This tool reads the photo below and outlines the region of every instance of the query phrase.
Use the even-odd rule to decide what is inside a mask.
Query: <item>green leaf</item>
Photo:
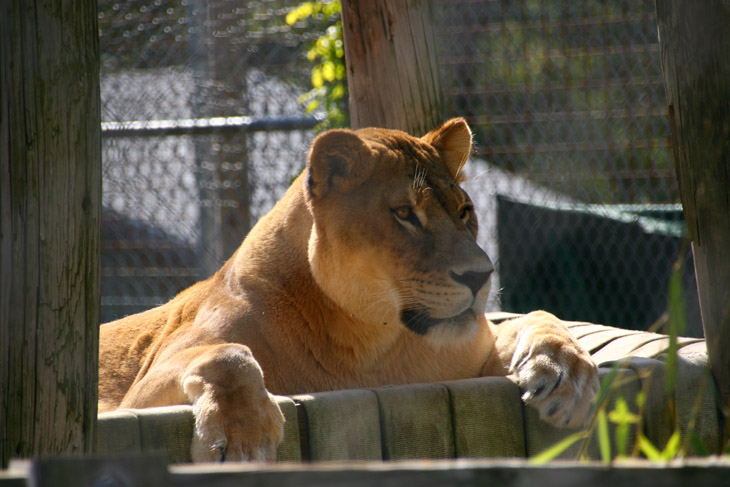
[[[655,461],[662,461],[662,456],[658,449],[641,433],[638,438],[638,443],[640,451],[650,460]]]
[[[599,390],[594,399],[594,403],[600,407],[607,398],[610,393],[619,370],[621,366],[620,362],[616,362],[611,368],[608,373],[601,381]]]
[[[316,66],[312,69],[311,76],[311,80],[312,86],[316,89],[322,88],[324,81],[322,74],[322,70],[320,66]]]
[[[298,6],[286,15],[285,20],[288,25],[292,25],[301,20],[305,19],[313,14],[315,10],[315,6],[314,2],[303,2]]]
[[[322,7],[323,14],[329,17],[337,13],[341,13],[341,6],[340,1],[333,1],[331,2],[325,3]]]
[[[299,97],[299,102],[305,106],[307,112],[324,109],[326,116],[324,121],[315,127],[316,131],[349,125],[347,109],[347,91],[343,36],[341,17],[341,4],[339,0],[320,0],[304,2],[287,14],[287,23],[292,23],[310,17],[330,24],[320,36],[311,43],[306,53],[306,57],[310,62],[315,64],[311,70],[311,80],[312,90]]]
[[[608,417],[611,422],[618,425],[629,424],[634,424],[639,422],[639,416],[631,412],[629,409],[627,401],[620,395],[616,400],[614,410],[609,413]]]
[[[285,20],[288,25],[292,25],[294,24],[299,20],[297,14],[296,16],[296,11],[292,11],[286,14]]]
[[[585,438],[585,433],[581,431],[568,436],[537,455],[530,458],[528,463],[537,465],[546,463],[554,459],[578,441]]]
[[[686,330],[686,316],[685,303],[682,282],[682,258],[685,253],[681,252],[679,257],[675,263],[669,280],[668,301],[668,320],[667,324],[669,339],[669,346],[667,350],[667,355],[665,373],[666,377],[665,386],[665,391],[668,395],[672,395],[676,387],[677,379],[677,360],[678,348],[677,337],[683,335]]]
[[[597,439],[602,461],[606,464],[611,464],[611,448],[608,427],[605,410],[602,408],[597,411]]]
[[[690,441],[696,454],[702,457],[706,457],[710,455],[710,451],[707,448],[702,440],[696,432],[692,431],[690,434]]]
[[[636,400],[637,407],[638,407],[640,411],[644,406],[646,402],[647,397],[645,391],[642,390],[637,393]]]
[[[326,36],[322,36],[317,39],[315,45],[319,53],[323,54],[321,55],[326,55],[330,47],[330,41]]]
[[[677,428],[671,436],[661,454],[662,459],[669,460],[676,457],[680,450],[681,442],[681,436],[680,432]]]
[[[314,111],[319,107],[320,103],[318,100],[313,100],[307,104],[306,109],[306,113],[310,113]]]
[[[617,449],[617,455],[620,457],[626,457],[627,455],[629,436],[630,428],[629,424],[624,423],[616,426],[615,433],[615,437]]]
[[[334,86],[330,94],[330,97],[334,100],[340,99],[340,98],[344,97],[346,91],[344,85],[341,83],[339,83],[335,86]]]
[[[314,13],[314,2],[303,2],[297,7],[296,11],[299,18],[302,19],[306,18],[310,16]]]
[[[335,80],[335,65],[330,60],[322,64],[322,76],[326,81],[331,82]]]
[[[640,421],[640,417],[630,411],[628,404],[624,397],[620,396],[616,399],[614,408],[608,415],[609,420],[613,423],[617,425],[615,431],[616,446],[618,451],[618,456],[623,457],[627,455],[630,427],[631,424],[635,424]]]

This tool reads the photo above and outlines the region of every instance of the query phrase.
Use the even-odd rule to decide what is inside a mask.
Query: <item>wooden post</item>
[[[655,0],[664,80],[672,134],[676,173],[693,250],[702,318],[712,371],[726,408],[730,407],[730,3],[722,0]]]
[[[101,161],[99,79],[99,50],[96,0],[3,0],[0,4],[0,463],[5,467],[11,457],[51,454],[78,454],[92,451],[97,409],[99,298],[99,230],[101,199]]]
[[[417,135],[424,134],[443,121],[436,49],[433,31],[433,16],[430,0],[342,0],[343,33],[350,99],[350,116],[352,128],[375,126],[398,129]]]

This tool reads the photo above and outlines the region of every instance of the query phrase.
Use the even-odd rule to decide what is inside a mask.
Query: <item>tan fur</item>
[[[420,139],[385,129],[339,130],[322,133],[312,144],[306,171],[294,182],[280,202],[255,226],[229,261],[215,275],[189,288],[163,306],[101,326],[100,411],[191,403],[196,417],[196,436],[192,445],[194,460],[272,460],[282,435],[283,418],[271,395],[512,374],[524,390],[524,400],[538,408],[542,417],[561,426],[583,425],[598,384],[595,365],[556,317],[540,311],[496,327],[483,318],[492,264],[476,242],[477,222],[468,196],[459,186],[463,166],[471,150],[471,133],[463,119],[452,119]]]

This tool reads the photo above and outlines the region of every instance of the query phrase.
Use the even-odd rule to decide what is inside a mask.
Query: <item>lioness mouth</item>
[[[401,320],[408,329],[420,335],[425,335],[433,328],[439,326],[448,326],[465,327],[468,325],[473,324],[476,318],[474,311],[470,308],[455,316],[446,318],[435,318],[431,317],[425,308],[406,308],[401,311]]]

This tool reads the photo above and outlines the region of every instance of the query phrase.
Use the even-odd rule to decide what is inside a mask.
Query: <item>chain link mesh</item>
[[[446,115],[466,117],[475,132],[476,150],[470,165],[467,187],[479,211],[482,244],[498,266],[489,308],[522,311],[543,307],[569,319],[591,320],[624,327],[647,328],[666,311],[668,279],[675,262],[682,263],[690,334],[701,334],[690,255],[687,251],[671,160],[653,2],[644,0],[588,0],[580,3],[551,0],[432,0]],[[99,0],[99,16],[102,63],[102,117],[104,122],[138,122],[149,129],[171,121],[183,126],[207,120],[206,129],[135,132],[103,131],[102,318],[106,321],[162,303],[192,283],[211,274],[229,257],[253,223],[271,208],[303,166],[315,125],[297,98],[309,90],[310,65],[305,58],[306,46],[326,28],[328,18],[288,26],[283,18],[297,3],[290,0],[143,0],[129,1]],[[225,117],[245,118],[238,130],[225,128]]]

